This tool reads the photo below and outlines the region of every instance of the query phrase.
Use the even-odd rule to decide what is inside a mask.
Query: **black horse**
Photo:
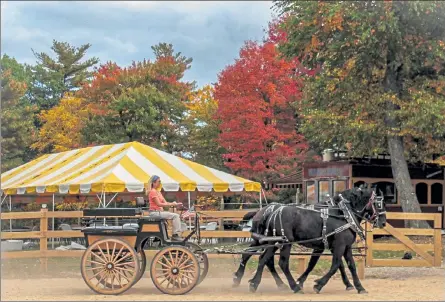
[[[253,218],[251,233],[259,233],[258,227],[261,220],[265,213],[276,210],[282,204],[271,204],[260,210],[247,213],[243,218],[243,222]],[[314,249],[307,268],[297,281],[298,284],[302,287],[308,276],[316,265],[320,257],[320,254],[323,253],[323,249]],[[237,287],[241,282],[241,280],[245,272],[245,268],[247,263],[252,256],[252,254],[243,254],[241,260],[238,270],[234,273],[233,282],[233,287]],[[278,289],[287,288],[275,269],[274,262],[274,257],[272,257],[266,264],[277,285]],[[347,276],[343,262],[341,262],[339,268],[342,280],[348,291],[354,289],[354,288]],[[319,202],[316,206],[324,207],[334,205],[334,200]],[[260,246],[261,244],[259,240],[254,238],[254,239],[249,248]]]
[[[383,203],[377,201],[375,193],[371,188],[354,188],[346,191],[333,198],[340,208],[330,208],[326,220],[326,245],[332,252],[332,264],[328,273],[316,282],[314,289],[318,294],[340,267],[342,263],[342,256],[346,259],[348,267],[352,274],[354,285],[359,293],[366,293],[358,277],[352,253],[352,246],[355,241],[360,222],[365,219],[381,228],[386,224],[386,216]],[[277,242],[270,241],[271,248],[267,248],[261,256],[255,276],[249,281],[251,291],[255,291],[260,284],[263,270],[266,263],[270,262],[278,248],[281,248],[279,264],[285,275],[293,292],[301,292],[303,283],[297,284],[290,273],[289,266],[291,243],[297,243],[303,246],[322,252],[325,248],[325,244],[320,237],[323,232],[323,219],[318,211],[304,207],[288,206],[283,208],[276,219],[277,213],[264,213],[260,219],[256,228],[259,234],[264,234],[267,229],[269,234],[275,232],[274,236],[284,236],[289,243],[283,243],[277,247],[272,245]],[[275,215],[275,219],[270,219],[271,215]],[[345,215],[350,216],[348,220]]]

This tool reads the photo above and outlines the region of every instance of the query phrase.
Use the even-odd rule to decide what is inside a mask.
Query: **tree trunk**
[[[391,132],[396,131],[396,133],[390,133],[387,138],[388,140],[388,148],[391,158],[392,172],[398,194],[398,198],[402,206],[403,212],[412,213],[420,213],[421,211],[419,203],[412,184],[407,162],[404,155],[404,148],[403,137],[398,135],[399,132],[400,122],[394,115],[395,111],[399,110],[398,106],[389,100],[386,103],[386,112],[385,123]],[[395,94],[398,98],[402,98],[403,82],[403,78],[402,74],[403,68],[403,61],[398,56],[397,44],[389,38],[387,42],[387,62],[385,76],[383,83],[384,91]],[[422,228],[429,228],[427,221],[405,220],[405,227]]]
[[[391,157],[392,174],[396,185],[398,198],[400,201],[403,211],[409,213],[420,213],[421,211],[410,177],[407,162],[404,155],[403,137],[393,136],[388,138],[388,147]],[[427,221],[405,220],[405,227],[418,228],[429,228]]]

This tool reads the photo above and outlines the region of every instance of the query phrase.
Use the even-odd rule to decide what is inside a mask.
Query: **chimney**
[[[329,162],[333,160],[334,158],[334,150],[332,149],[326,149],[322,151],[324,152],[322,154],[323,158],[324,163],[325,162]]]

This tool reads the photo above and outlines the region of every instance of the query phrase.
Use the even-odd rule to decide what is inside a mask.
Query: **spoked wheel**
[[[140,268],[139,273],[135,281],[135,283],[137,282],[143,277],[144,273],[145,273],[147,260],[146,259],[146,255],[143,248],[141,248],[137,253],[140,264]]]
[[[135,283],[140,271],[140,266],[137,254],[133,247],[121,240],[113,238],[99,240],[89,246],[82,257],[81,264],[81,273],[84,280],[89,287],[97,293],[107,295],[117,295],[122,293],[129,289]]]
[[[205,278],[208,272],[209,266],[209,261],[207,256],[199,245],[191,242],[186,242],[185,246],[192,251],[197,258],[199,263],[200,269],[200,277],[198,281],[199,285]]]
[[[187,248],[179,246],[170,246],[159,251],[152,260],[150,271],[152,280],[155,286],[163,293],[173,295],[179,295],[187,293],[197,285],[200,277],[200,269],[198,260],[194,253]]]

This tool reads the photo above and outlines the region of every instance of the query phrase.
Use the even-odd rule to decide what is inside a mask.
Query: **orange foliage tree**
[[[283,38],[277,34],[274,22],[270,28],[268,40],[261,44],[249,41],[241,49],[239,59],[233,64],[226,67],[219,75],[215,90],[215,97],[218,102],[218,109],[215,116],[220,122],[219,127],[219,143],[227,150],[224,154],[225,164],[235,172],[243,176],[261,180],[266,180],[283,174],[294,169],[305,158],[308,145],[298,129],[299,118],[295,110],[294,104],[298,104],[301,97],[301,82],[298,78],[307,72],[301,68],[298,60],[285,60],[281,58],[276,48],[276,39]]]
[[[40,119],[43,125],[39,130],[38,141],[31,146],[43,153],[56,152],[62,152],[77,148],[82,147],[82,138],[81,131],[86,123],[89,111],[86,102],[81,98],[73,96],[74,95],[65,94],[58,105],[46,111],[42,111],[40,115]]]

